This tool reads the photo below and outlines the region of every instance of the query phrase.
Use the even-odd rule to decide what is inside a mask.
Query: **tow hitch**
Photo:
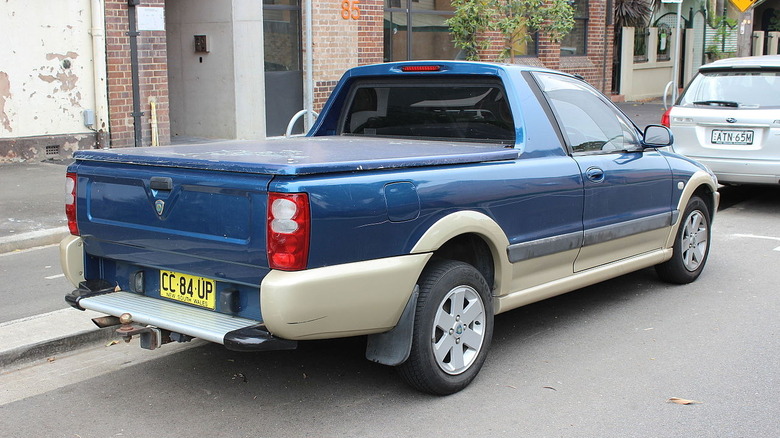
[[[132,315],[128,313],[124,313],[118,318],[121,325],[115,332],[126,342],[129,343],[133,336],[139,335],[141,348],[152,350],[158,348],[162,345],[175,341],[180,342],[187,342],[194,338],[151,326],[145,326],[132,322]]]

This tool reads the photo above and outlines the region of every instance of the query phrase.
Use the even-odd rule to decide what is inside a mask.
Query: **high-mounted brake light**
[[[661,124],[667,127],[668,128],[672,127],[670,125],[670,112],[672,108],[671,106],[670,108],[666,110],[663,114],[661,118]]]
[[[406,72],[420,72],[437,71],[441,71],[441,66],[437,65],[412,65],[406,66],[401,67],[401,71]]]
[[[77,181],[77,175],[74,173],[66,173],[65,209],[69,230],[72,235],[80,235],[76,218]]]
[[[308,259],[310,228],[310,217],[308,195],[304,193],[269,193],[268,200],[267,229],[267,254],[270,268],[288,271],[301,270],[306,268]]]

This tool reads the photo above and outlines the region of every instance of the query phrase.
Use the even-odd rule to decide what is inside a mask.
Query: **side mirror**
[[[642,141],[642,145],[645,147],[663,147],[672,145],[673,141],[673,135],[670,129],[661,125],[648,125],[645,129]]]

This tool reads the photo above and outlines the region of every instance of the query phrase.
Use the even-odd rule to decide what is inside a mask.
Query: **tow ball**
[[[118,318],[121,325],[115,332],[126,342],[129,343],[133,336],[139,335],[141,348],[152,350],[158,348],[162,345],[171,342],[171,332],[150,326],[144,326],[139,324],[133,323],[132,315],[128,313],[124,313]]]

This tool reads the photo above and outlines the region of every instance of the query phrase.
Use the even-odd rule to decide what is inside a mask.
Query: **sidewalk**
[[[66,162],[40,162],[38,163],[22,163],[0,164],[0,253],[8,252],[57,243],[67,234],[67,223],[64,212],[65,180]]]
[[[0,255],[57,243],[68,233],[64,209],[65,173],[68,162],[0,163]],[[81,346],[109,339],[112,335],[110,330],[99,330],[90,319],[100,315],[96,313],[81,312],[66,305],[63,298],[63,309],[7,322],[0,324],[0,369],[48,357],[75,349]],[[7,278],[0,278],[4,282],[15,282],[12,272]],[[62,297],[70,290],[62,290]]]
[[[652,100],[654,101],[642,102],[622,102],[616,104],[622,111],[632,119],[639,128],[643,130],[648,124],[661,124],[661,118],[665,110],[663,104],[660,100]]]

